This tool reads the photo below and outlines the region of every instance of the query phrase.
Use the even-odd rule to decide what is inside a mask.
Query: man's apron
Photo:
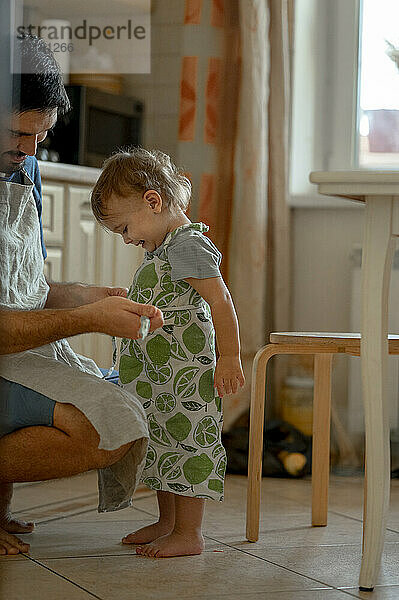
[[[99,501],[99,512],[121,509],[130,505],[133,493],[139,481],[144,464],[148,441],[146,416],[141,404],[132,394],[109,382],[103,381],[101,372],[92,360],[75,354],[67,341],[63,339],[31,350],[0,356],[0,376],[34,390],[58,402],[74,404],[88,419],[100,435],[99,449],[114,450],[127,443],[136,441],[128,453],[114,465],[98,471]],[[43,271],[44,262],[41,247],[39,219],[33,193],[33,183],[24,171],[24,184],[0,181],[0,310],[38,310],[44,308],[49,290]]]

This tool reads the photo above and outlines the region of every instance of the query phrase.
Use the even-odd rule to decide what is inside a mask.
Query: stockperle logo
[[[44,40],[53,53],[63,73],[67,74],[72,73],[149,73],[151,64],[150,58],[151,46],[150,0],[85,0],[71,0],[67,3],[50,3],[46,0],[35,0],[36,11],[17,11],[18,4],[17,0],[11,0],[16,8],[11,13],[11,29],[17,40],[27,35],[34,35]],[[11,54],[11,69],[16,73],[25,68],[12,43]]]

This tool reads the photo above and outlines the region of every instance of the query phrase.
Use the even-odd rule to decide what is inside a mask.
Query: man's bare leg
[[[3,491],[4,496],[0,498],[0,506],[3,513],[10,515],[10,505],[12,490],[12,482],[40,481],[70,476],[97,468],[103,468],[120,460],[133,444],[132,442],[112,451],[98,449],[99,435],[92,425],[79,409],[70,404],[56,403],[54,413],[54,427],[36,426],[19,429],[0,439],[0,456],[8,458],[0,462],[0,495]],[[6,531],[6,527],[0,523],[0,554],[15,554],[21,551],[21,540]]]
[[[10,533],[30,533],[34,528],[34,523],[14,518],[11,514],[10,509],[10,505],[13,492],[13,483],[0,483],[0,528],[1,528]]]

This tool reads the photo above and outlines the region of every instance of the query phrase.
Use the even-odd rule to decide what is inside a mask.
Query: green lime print
[[[143,369],[143,363],[137,359],[135,355],[131,356],[127,355],[122,355],[120,361],[119,372],[120,380],[122,384],[127,384],[131,382],[138,377],[141,373]]]
[[[220,458],[220,459],[215,469],[215,474],[222,479],[224,479],[227,465],[227,460],[226,455],[225,455]]]
[[[213,401],[215,397],[214,378],[214,373],[213,369],[209,369],[204,372],[201,376],[199,380],[198,390],[201,397],[204,401],[209,403]]]
[[[129,299],[139,303],[146,304],[150,303],[152,299],[153,295],[153,293],[152,289],[147,288],[147,289],[136,288],[133,292],[131,296],[129,296]]]
[[[191,319],[191,311],[187,310],[178,310],[174,312],[174,325],[182,327],[183,326],[189,323]]]
[[[121,345],[120,349],[122,353],[128,347],[131,340],[130,340],[126,338],[122,338],[121,343]]]
[[[179,296],[183,295],[191,288],[190,284],[189,284],[183,280],[179,281],[179,280],[175,282],[175,291]]]
[[[158,411],[162,413],[168,413],[173,411],[176,405],[176,401],[175,396],[167,392],[163,392],[156,397],[155,401],[155,405]]]
[[[208,456],[204,452],[199,456],[194,456],[190,458],[184,463],[183,467],[183,471],[186,478],[189,483],[193,485],[201,483],[207,479],[213,469],[213,463]]]
[[[182,470],[180,466],[177,466],[176,468],[172,470],[166,475],[166,479],[169,481],[172,481],[177,479],[181,477],[183,473],[182,474]]]
[[[152,440],[162,446],[167,446],[167,447],[172,445],[170,440],[166,432],[162,426],[158,423],[154,414],[150,414],[148,417],[148,424],[150,436],[151,440]]]
[[[188,358],[182,346],[174,336],[171,343],[171,356],[176,359],[181,361],[186,360]]]
[[[158,277],[156,273],[155,267],[156,266],[152,263],[144,267],[139,273],[136,281],[136,285],[142,289],[149,288],[154,288],[158,281]]]
[[[141,397],[146,399],[150,399],[152,396],[152,389],[151,384],[145,381],[137,381],[136,386],[136,393]]]
[[[168,487],[174,492],[182,494],[191,488],[187,485],[183,485],[179,483],[176,483],[172,484],[168,483]]]
[[[171,379],[173,372],[172,367],[168,364],[158,367],[154,365],[146,363],[145,367],[146,373],[149,379],[154,383],[159,385],[167,383]]]
[[[169,360],[171,352],[171,347],[169,342],[160,334],[153,336],[147,343],[146,346],[146,352],[152,363],[158,366],[164,365]]]
[[[150,333],[146,339],[122,339],[120,351],[120,380],[123,387],[140,401],[146,414],[150,440],[141,481],[154,490],[162,490],[193,497],[222,501],[226,466],[226,452],[221,442],[222,416],[222,400],[214,386],[214,373],[216,365],[215,346],[215,334],[209,305],[193,287],[183,279],[174,281],[172,275],[175,268],[183,265],[185,255],[177,256],[168,251],[169,244],[187,240],[195,246],[207,227],[200,223],[194,224],[188,223],[168,234],[157,252],[146,252],[141,266],[136,273],[127,297],[138,302],[155,305],[162,309],[164,321],[163,326]],[[169,263],[169,256],[176,256],[176,263]]]
[[[215,419],[211,416],[207,416],[202,418],[200,422],[197,425],[194,432],[194,439],[197,444],[202,448],[211,446],[218,441],[219,433],[218,425]]]
[[[196,307],[198,307],[203,301],[203,300],[200,294],[194,289],[193,289],[190,295],[189,300],[189,304],[191,304]]]
[[[165,273],[161,278],[160,284],[162,289],[166,292],[174,292],[174,285],[171,280],[171,276],[170,273]]]
[[[199,403],[194,401],[184,401],[186,402],[182,402],[182,405],[186,410],[191,411],[198,411],[202,409],[205,405]]]
[[[161,293],[157,295],[153,302],[154,305],[161,309],[165,308],[170,305],[172,301],[176,298],[176,294],[173,292],[166,292],[162,291]]]
[[[206,339],[204,333],[196,323],[192,323],[182,334],[183,341],[188,350],[194,354],[194,355],[200,353],[204,348]]]
[[[199,370],[199,367],[186,367],[179,370],[175,377],[173,385],[173,389],[175,393],[179,395],[183,393],[187,388]]]
[[[192,428],[192,425],[190,421],[183,413],[180,412],[175,415],[166,421],[166,428],[169,433],[176,441],[180,442],[186,439]]]
[[[144,479],[143,478],[143,483],[152,489],[157,490],[161,490],[162,488],[162,484],[160,480],[158,478],[154,477],[148,477]]]
[[[223,493],[223,482],[217,479],[210,479],[208,483],[208,488],[211,490],[219,493]]]
[[[158,471],[160,476],[163,477],[167,475],[176,465],[184,456],[182,453],[172,452],[167,452],[160,457],[158,464]]]
[[[142,362],[144,362],[144,355],[140,347],[136,341],[135,340],[131,340],[129,348],[129,351],[130,355],[135,356]]]
[[[195,393],[196,389],[196,383],[193,383],[185,389],[185,390],[181,395],[181,397],[185,399],[191,396]]]
[[[157,454],[154,448],[150,445],[149,445],[146,457],[146,463],[144,469],[148,469],[149,468],[155,463],[157,458]]]
[[[224,453],[224,447],[221,445],[223,444],[218,444],[213,448],[212,453],[212,457],[215,458],[221,454],[222,453]]]

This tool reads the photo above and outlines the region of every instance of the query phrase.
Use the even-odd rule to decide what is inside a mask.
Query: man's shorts
[[[0,378],[0,437],[24,427],[43,425],[41,426],[53,426],[53,420],[55,401],[41,394],[22,385]]]
[[[53,426],[54,409],[56,402],[40,393],[19,384],[12,382],[0,377],[0,438],[7,434],[24,427],[37,426]],[[118,374],[115,370],[110,376],[105,378],[109,381],[116,383],[118,379]],[[108,372],[101,368],[104,376]]]

